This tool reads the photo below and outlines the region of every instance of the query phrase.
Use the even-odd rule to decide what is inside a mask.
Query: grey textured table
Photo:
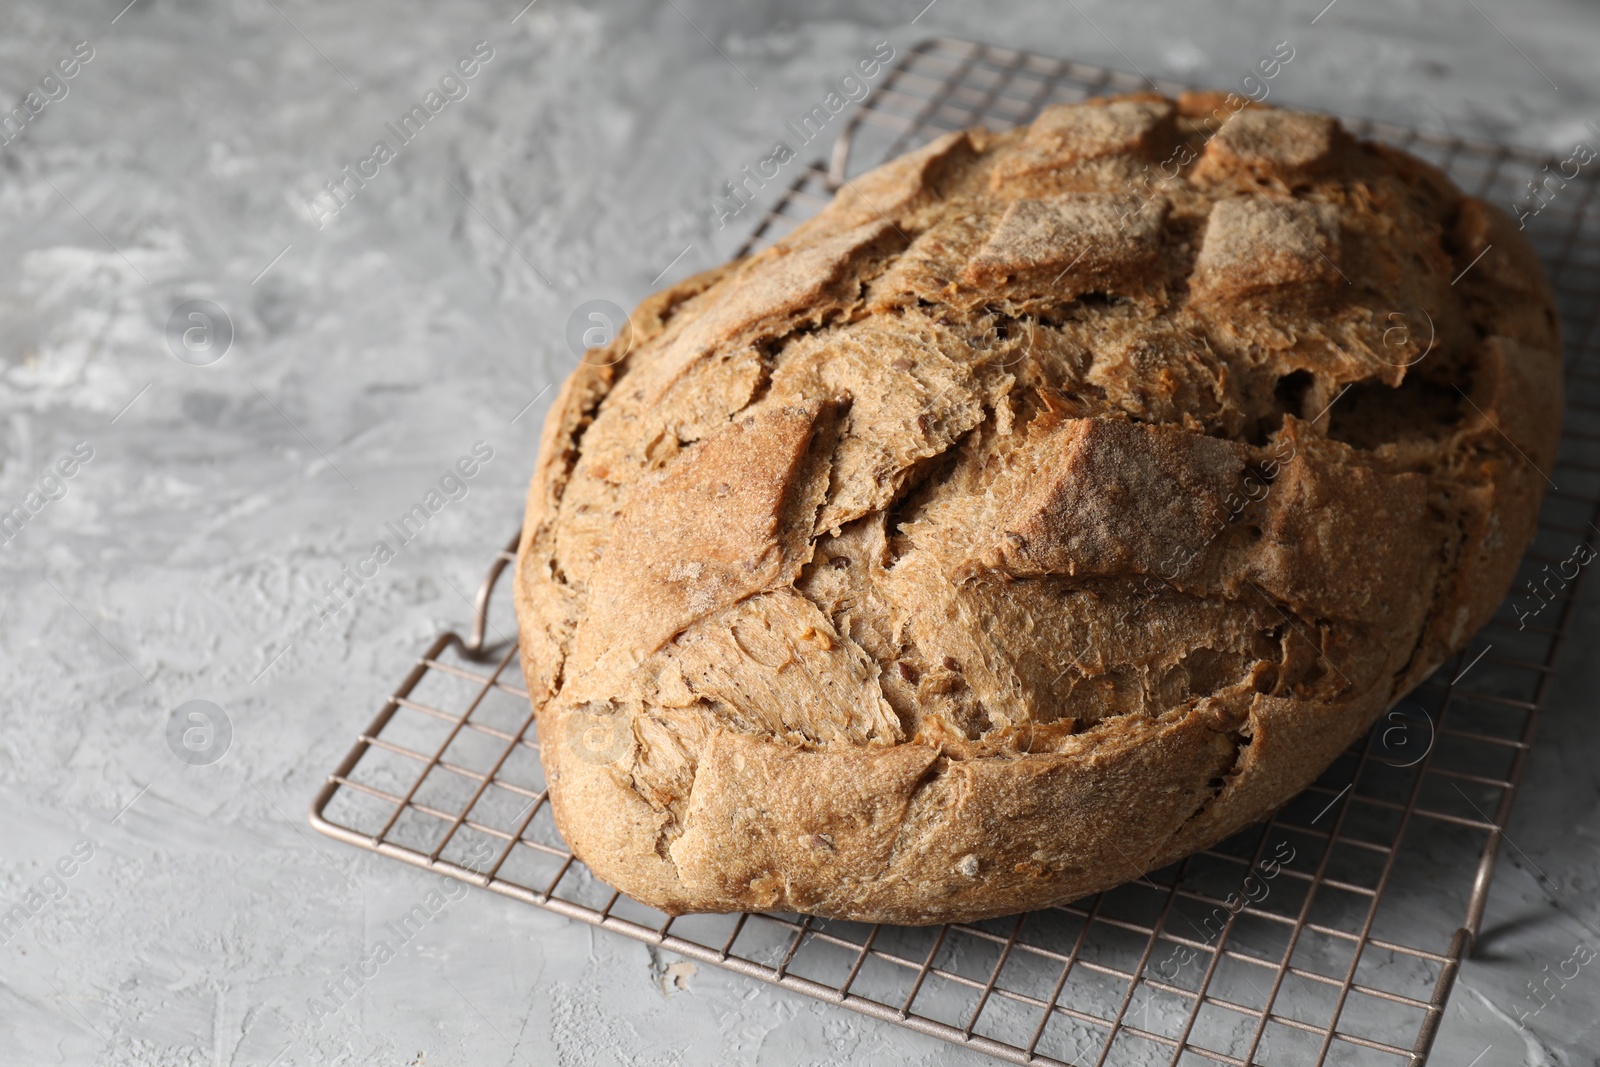
[[[301,0],[33,2],[0,10],[0,91],[25,107],[0,150],[0,512],[33,498],[42,505],[0,549],[0,911],[24,905],[26,917],[0,932],[0,1060],[7,1064],[292,1064],[985,1062],[978,1055],[707,968],[694,971],[641,946],[314,836],[302,817],[308,797],[413,656],[440,627],[462,624],[485,560],[515,526],[550,380],[574,361],[564,340],[571,311],[591,298],[623,303],[726,257],[743,233],[737,218],[719,229],[710,200],[875,44],[945,33],[1227,86],[1279,40],[1297,49],[1276,87],[1283,100],[1559,150],[1597,139],[1600,11],[1546,0],[1380,6],[1369,0],[1171,4],[923,2],[727,8],[690,0],[581,7],[565,0],[314,5]],[[1591,581],[1515,814],[1478,953],[1463,968],[1433,1061],[1441,1065],[1600,1064],[1600,966],[1585,966],[1523,1030],[1515,1025],[1527,985],[1600,936],[1600,723],[1593,715],[1600,592]],[[232,735],[220,760],[186,764],[168,733],[174,710],[196,699],[224,708]],[[443,506],[394,559],[370,564],[373,543],[477,446],[473,477],[445,483]],[[437,113],[391,160],[374,159],[373,143],[462,60],[474,73],[444,81]],[[432,920],[374,968],[362,966],[396,919],[433,891],[444,897]],[[195,321],[173,311],[196,299],[224,308],[234,335],[227,351]],[[356,970],[359,993],[335,1016],[317,1010],[326,987]],[[80,443],[71,478],[49,474]],[[323,183],[347,182],[337,211]]]

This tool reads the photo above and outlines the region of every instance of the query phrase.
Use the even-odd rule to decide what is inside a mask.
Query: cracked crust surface
[[[1552,299],[1531,249],[1504,217],[1403,152],[1358,141],[1325,117],[1251,106],[1232,114],[1213,93],[1170,100],[1147,94],[1051,108],[1024,130],[955,132],[851,182],[828,209],[770,248],[651,296],[634,314],[632,349],[593,351],[565,384],[546,421],[515,573],[523,668],[535,704],[556,824],[575,853],[612,886],[664,911],[781,910],[905,924],[968,920],[1071,900],[1155,869],[1264,817],[1309,783],[1384,710],[1468,639],[1496,608],[1532,535],[1562,411],[1560,351]]]

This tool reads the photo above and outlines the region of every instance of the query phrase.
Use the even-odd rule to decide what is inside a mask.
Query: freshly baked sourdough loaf
[[[847,184],[830,207],[770,248],[651,296],[633,315],[631,344],[591,351],[562,389],[545,425],[516,571],[521,648],[559,831],[600,878],[666,912],[765,909],[911,924],[990,916],[1077,898],[1166,864],[1264,817],[1305,786],[1381,712],[1465,643],[1498,605],[1529,539],[1557,443],[1562,397],[1557,316],[1533,250],[1506,218],[1406,153],[1355,139],[1325,116],[1248,106],[1234,114],[1220,95],[1139,96],[1050,108],[1024,130],[954,132]]]

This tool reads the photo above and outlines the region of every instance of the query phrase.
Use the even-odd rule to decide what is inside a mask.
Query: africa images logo
[[[895,49],[886,41],[879,41],[870,56],[859,60],[854,69],[837,79],[837,89],[826,94],[821,102],[803,114],[798,121],[788,120],[784,125],[801,145],[806,145],[822,135],[832,118],[842,112],[849,103],[863,100],[870,90],[870,83],[895,56]],[[723,200],[713,199],[710,204],[712,216],[719,230],[753,201],[757,192],[765,188],[767,182],[776,178],[781,168],[797,158],[796,150],[786,141],[778,140],[770,152],[752,168],[749,164],[742,165],[739,179],[723,181]]]
[[[486,41],[480,41],[437,81],[437,89],[430,88],[419,103],[414,103],[394,121],[384,123],[383,129],[394,141],[380,139],[374,143],[368,156],[342,168],[339,177],[323,182],[323,192],[307,199],[306,206],[319,231],[348,205],[367,184],[378,177],[382,168],[394,160],[449,103],[464,100],[470,93],[470,83],[495,56],[495,49]]]

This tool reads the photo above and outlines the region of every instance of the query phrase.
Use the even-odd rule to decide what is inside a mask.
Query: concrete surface
[[[691,973],[643,947],[479,891],[459,896],[369,980],[349,1012],[315,1021],[307,1003],[440,879],[316,837],[302,818],[309,797],[412,657],[441,626],[462,624],[485,560],[515,526],[550,380],[574,361],[563,340],[570,312],[591,298],[623,303],[726,257],[739,229],[717,230],[706,203],[741,164],[762,158],[786,119],[883,38],[901,48],[942,32],[1223,85],[1282,39],[1298,50],[1279,82],[1285,99],[1562,150],[1593,135],[1600,10],[1568,1],[1405,2],[1216,0],[1190,4],[902,2],[875,5],[537,0],[315,4],[302,0],[26,0],[0,8],[0,91],[18,100],[64,60],[75,76],[43,84],[37,115],[0,152],[0,511],[33,498],[42,506],[0,555],[0,903],[41,903],[0,948],[0,1063],[26,1065],[986,1063],[980,1056],[704,967]],[[1497,875],[1484,957],[1465,966],[1433,1061],[1439,1065],[1600,1064],[1600,967],[1588,967],[1522,1032],[1510,1022],[1526,983],[1600,931],[1596,692],[1600,599],[1592,582]],[[320,626],[310,604],[480,441],[493,455],[412,543]],[[370,156],[374,140],[481,41],[493,50],[457,95],[337,213],[306,207],[323,183]],[[175,708],[199,699],[224,709],[232,739],[216,762],[180,760],[168,734]],[[219,304],[233,324],[231,348],[194,333],[184,362],[167,343],[173,310],[194,299]],[[46,475],[82,441],[71,478]]]

